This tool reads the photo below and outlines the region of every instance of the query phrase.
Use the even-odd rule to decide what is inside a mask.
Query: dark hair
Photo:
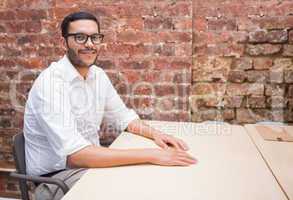
[[[100,26],[99,22],[96,17],[92,14],[87,12],[76,12],[68,15],[64,18],[61,25],[62,37],[66,37],[68,33],[68,29],[71,22],[79,20],[92,20],[96,22],[97,23],[99,32],[100,32]]]

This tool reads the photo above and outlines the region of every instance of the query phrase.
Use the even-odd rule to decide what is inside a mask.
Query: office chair
[[[23,200],[29,200],[29,196],[28,189],[27,181],[31,181],[32,182],[36,185],[40,183],[44,183],[53,184],[59,186],[62,190],[65,195],[69,190],[68,186],[61,180],[59,179],[47,177],[35,176],[27,175],[26,173],[25,152],[25,139],[23,133],[19,133],[13,137],[13,154],[16,165],[16,172],[11,172],[9,176],[19,179],[19,183],[21,194]]]

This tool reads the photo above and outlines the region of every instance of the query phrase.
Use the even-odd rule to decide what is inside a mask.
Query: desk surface
[[[224,125],[206,124],[159,122],[152,121],[150,124],[166,133],[171,134],[185,140],[190,147],[190,153],[200,160],[198,164],[188,167],[169,167],[149,165],[142,165],[107,168],[92,169],[87,172],[65,196],[62,200],[99,199],[104,199],[115,200],[119,199],[138,200],[154,200],[161,199],[176,200],[180,199],[187,200],[215,200],[219,199],[232,200],[286,200],[286,197],[279,186],[243,127],[239,126]],[[111,148],[121,148],[156,147],[152,141],[124,132],[111,146]]]
[[[293,142],[288,142],[268,141],[263,139],[258,133],[254,125],[244,125],[247,131],[255,143],[270,168],[281,186],[289,198],[293,200]]]

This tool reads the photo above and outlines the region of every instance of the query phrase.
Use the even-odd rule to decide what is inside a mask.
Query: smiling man
[[[32,87],[26,104],[24,120],[25,151],[26,159],[27,173],[32,175],[53,176],[64,180],[70,188],[80,178],[87,168],[95,168],[147,163],[157,165],[180,166],[186,166],[197,163],[195,159],[186,152],[189,147],[181,140],[163,133],[150,127],[142,122],[134,111],[126,107],[114,88],[105,72],[95,64],[98,57],[104,36],[101,32],[99,22],[92,14],[84,12],[79,12],[71,14],[64,18],[61,27],[64,44],[68,51],[60,61],[54,62],[38,76]],[[98,134],[102,120],[112,124],[121,131],[126,130],[132,133],[151,139],[161,148],[137,149],[111,149],[100,146]],[[41,184],[36,191],[36,199],[60,199],[63,193],[52,185]]]

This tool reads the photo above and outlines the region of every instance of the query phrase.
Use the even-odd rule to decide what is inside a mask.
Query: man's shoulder
[[[62,73],[63,75],[62,70],[62,62],[60,62],[61,60],[57,61],[55,61],[51,63],[50,64],[50,65],[41,72],[37,79],[47,80],[50,79],[50,80],[55,79],[63,78]]]

